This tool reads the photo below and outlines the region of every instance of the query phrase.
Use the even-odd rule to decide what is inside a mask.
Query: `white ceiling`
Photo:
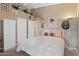
[[[27,8],[34,9],[47,6],[59,4],[60,3],[23,3],[22,5],[26,6]]]

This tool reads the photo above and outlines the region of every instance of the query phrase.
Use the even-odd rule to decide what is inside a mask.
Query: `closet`
[[[40,25],[40,21],[38,20],[33,20],[35,21],[29,20],[28,21],[28,38],[32,38],[40,35],[40,27],[41,29]]]
[[[28,35],[27,30],[27,19],[19,17],[17,17],[17,44],[19,45],[17,49],[17,51],[20,51],[22,49],[21,46],[24,40],[25,42],[28,36],[26,35]]]
[[[30,39],[34,37],[35,35],[34,25],[34,21],[28,20],[28,38]]]
[[[22,48],[21,46],[24,46],[21,44],[24,44],[22,43],[28,39],[31,39],[40,35],[40,21],[38,20],[34,20],[36,21],[25,18],[21,17],[17,17],[17,28],[16,26],[17,30],[17,46],[18,44],[17,52],[23,49]]]
[[[16,21],[11,19],[3,19],[5,20],[0,20],[0,51],[2,52],[10,49],[14,47],[15,47],[16,43],[16,29],[15,31],[16,25]]]
[[[40,20],[36,19],[38,20],[34,21],[35,22],[34,26],[35,30],[35,37],[38,36],[42,35],[41,34],[41,25]]]

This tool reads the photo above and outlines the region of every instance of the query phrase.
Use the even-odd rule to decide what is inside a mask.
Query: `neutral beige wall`
[[[16,20],[17,17],[29,18],[29,14],[27,14],[20,10],[16,10],[10,6],[12,5],[10,3],[9,6],[9,11],[7,12],[2,11],[1,8],[1,3],[0,5],[0,20],[3,20],[4,18],[13,19],[11,20]]]
[[[55,17],[55,20],[59,20],[69,17],[76,17],[76,4],[70,4],[66,3],[68,4],[60,4],[52,6],[44,7],[36,9],[35,12],[37,12],[43,16],[46,20],[46,25],[44,26],[48,26],[50,17]]]
[[[49,19],[51,17],[55,17],[57,19],[62,19],[66,17],[67,16],[72,16],[76,17],[76,4],[70,4],[72,3],[68,4],[69,3],[65,4],[60,4],[52,6],[45,7],[39,8],[34,11],[36,11],[42,15],[45,16],[46,19]]]
[[[10,3],[9,5],[9,10],[8,8],[9,11],[8,12],[2,11],[1,7],[1,3],[0,6],[0,20],[4,20],[2,19],[7,18],[14,19],[15,21],[16,17],[12,12],[13,8],[12,8]]]
[[[79,19],[79,2],[77,5],[77,16]]]

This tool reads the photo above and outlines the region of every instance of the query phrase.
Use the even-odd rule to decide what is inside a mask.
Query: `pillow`
[[[44,32],[44,36],[48,36],[48,33],[46,32]]]
[[[50,36],[54,36],[54,33],[50,33]]]

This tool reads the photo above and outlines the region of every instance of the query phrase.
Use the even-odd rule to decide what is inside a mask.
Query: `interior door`
[[[78,29],[77,22],[77,19],[71,19],[69,20],[70,22],[70,31],[69,29],[70,33],[70,38],[69,36],[70,42],[70,47],[76,48],[77,46],[77,45],[78,33],[77,35],[78,31],[77,33]]]
[[[18,46],[17,51],[19,51],[23,48],[21,47],[24,40],[25,42],[27,38],[27,20],[23,18],[19,18],[18,16],[17,21],[17,42]]]
[[[4,27],[3,25],[4,29],[4,50],[7,50],[12,48],[15,47],[16,37],[16,21],[15,20],[5,19],[4,20]]]
[[[68,19],[69,23],[69,29],[65,30],[64,31],[64,38],[66,39],[66,43],[68,47],[77,48],[77,43],[78,35],[78,31],[77,33],[78,29],[76,28],[78,28],[77,24],[77,20],[75,19]]]

